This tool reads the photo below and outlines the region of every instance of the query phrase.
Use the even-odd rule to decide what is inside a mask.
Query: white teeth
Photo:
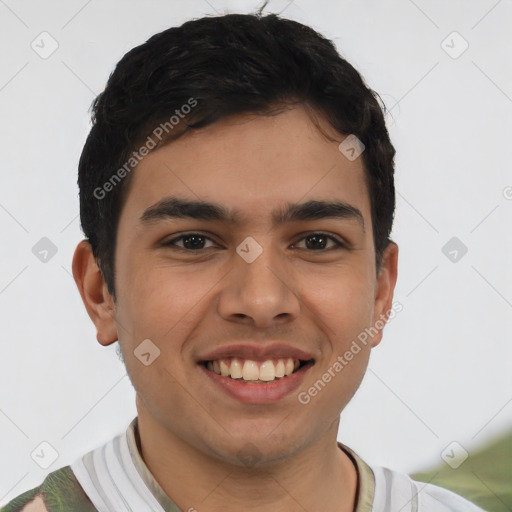
[[[266,360],[261,366],[259,370],[259,379],[263,381],[272,381],[274,380],[276,375],[274,363],[270,360]]]
[[[299,368],[301,362],[297,359],[287,358],[283,358],[276,360],[267,360],[263,362],[259,362],[252,360],[241,360],[236,357],[231,359],[224,359],[207,362],[206,366],[209,370],[225,377],[230,377],[233,379],[242,379],[245,381],[259,381],[268,382],[273,381],[277,378],[282,378],[290,375]]]
[[[275,377],[281,378],[284,377],[285,373],[285,365],[283,361],[281,360],[280,359],[275,367]]]
[[[233,359],[231,362],[230,371],[231,378],[235,379],[240,378],[242,378],[242,367],[240,363],[237,359]]]
[[[285,375],[287,376],[292,374],[294,369],[294,363],[292,359],[288,358],[286,361],[285,370]]]
[[[259,371],[257,363],[255,361],[247,360],[246,360],[243,367],[242,374],[242,378],[245,380],[249,380],[253,381],[259,379]]]
[[[226,361],[221,360],[220,363],[220,369],[221,375],[225,377],[228,376],[229,376],[230,373],[229,368],[225,362]]]

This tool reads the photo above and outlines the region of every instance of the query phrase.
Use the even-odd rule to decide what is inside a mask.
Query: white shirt
[[[166,495],[154,478],[142,459],[137,446],[137,418],[135,418],[124,432],[106,443],[82,456],[71,465],[71,469],[84,490],[99,512],[182,512]],[[355,512],[484,512],[482,509],[456,494],[441,487],[412,480],[408,475],[381,466],[370,466],[349,448],[339,442],[338,444],[353,461],[358,471],[358,499]],[[194,504],[190,504],[189,512],[194,511]],[[195,504],[199,510],[201,505]]]

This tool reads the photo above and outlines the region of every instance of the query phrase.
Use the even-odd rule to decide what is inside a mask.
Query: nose
[[[270,248],[264,248],[261,254],[252,263],[247,261],[237,253],[233,255],[233,267],[226,277],[218,302],[218,312],[227,321],[249,324],[256,328],[267,328],[289,322],[298,317],[300,310],[300,301],[292,268],[287,267],[286,261]]]

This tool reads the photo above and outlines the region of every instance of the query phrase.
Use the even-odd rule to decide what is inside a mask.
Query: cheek
[[[318,405],[330,410],[334,404],[341,410],[349,401],[359,386],[366,370],[371,350],[371,346],[368,339],[364,340],[365,330],[372,325],[374,298],[374,284],[371,273],[363,267],[352,266],[329,275],[329,279],[318,280],[319,285],[308,294],[309,306],[316,318],[314,322],[323,329],[328,344],[324,345],[324,356],[318,368],[317,378],[325,383],[314,384],[315,388],[311,390],[312,395],[318,393]]]
[[[371,323],[373,315],[374,301],[374,284],[368,272],[364,269],[359,270],[352,267],[339,272],[333,272],[311,284],[309,291],[303,295],[309,306],[317,317],[325,323],[328,336],[332,339],[338,339],[342,342],[352,338]]]
[[[201,299],[207,291],[192,279],[190,272],[182,272],[175,269],[155,265],[141,259],[134,259],[128,262],[119,274],[121,283],[119,297],[122,297],[116,309],[116,318],[119,328],[119,338],[127,371],[134,386],[146,405],[154,411],[167,409],[186,408],[187,400],[180,393],[170,392],[181,387],[186,380],[187,362],[183,355],[184,346],[201,313],[200,308]],[[151,362],[147,365],[137,356],[143,354],[139,347],[147,347],[144,352],[149,352]],[[140,345],[143,341],[149,339],[154,346],[150,344]]]
[[[132,259],[127,264],[119,274],[122,287],[120,295],[122,299],[119,304],[120,322],[124,321],[145,336],[160,336],[174,326],[200,299],[201,291],[194,282],[192,286],[190,275],[186,271],[175,271],[169,268],[159,267],[141,259]],[[146,332],[141,333],[144,328]]]

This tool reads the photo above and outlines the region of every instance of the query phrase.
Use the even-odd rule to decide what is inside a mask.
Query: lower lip
[[[307,372],[313,365],[309,363],[290,375],[267,383],[246,383],[219,375],[207,369],[201,364],[198,365],[203,372],[213,383],[221,388],[226,393],[232,397],[243,403],[260,404],[264,404],[276,402],[284,398],[298,388],[303,381]]]

